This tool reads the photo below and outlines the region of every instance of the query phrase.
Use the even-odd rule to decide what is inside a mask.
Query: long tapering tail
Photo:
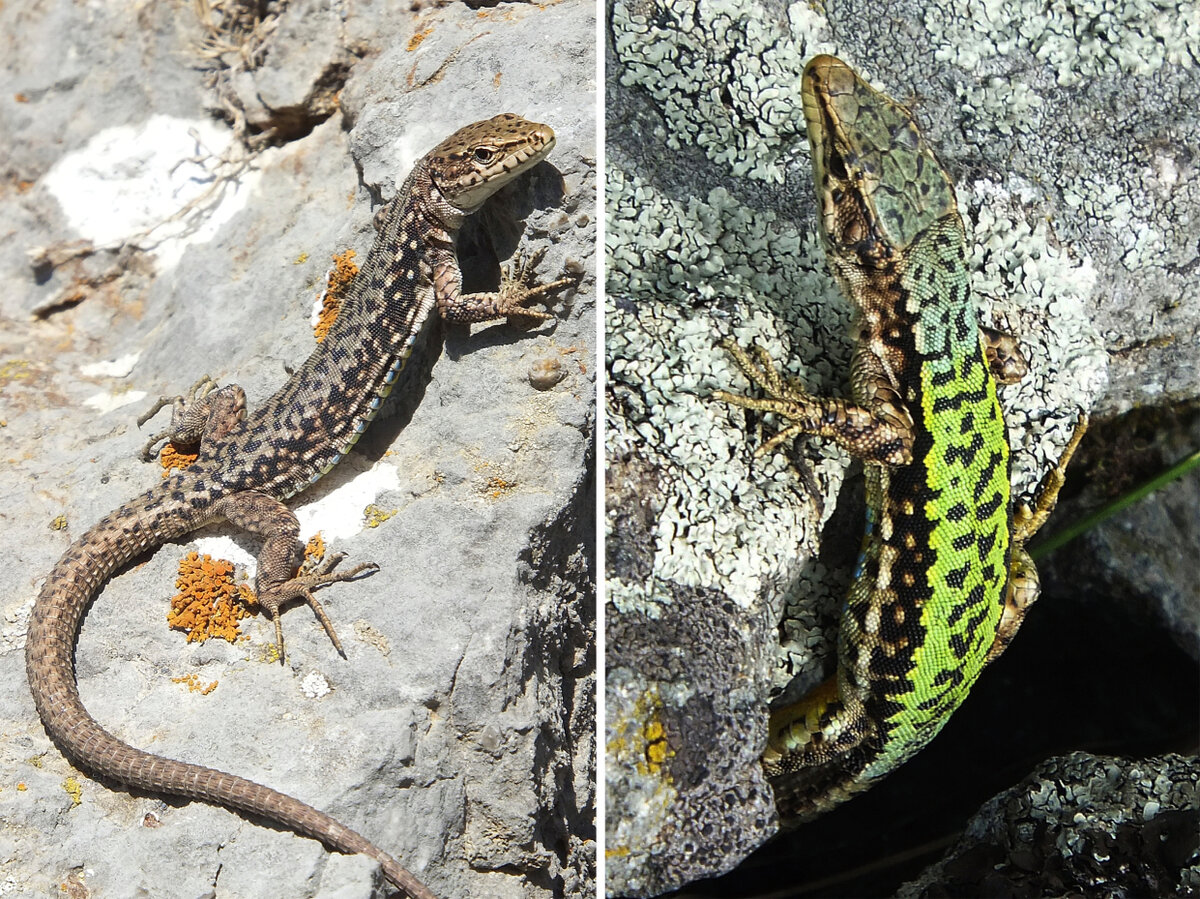
[[[26,644],[27,674],[37,710],[50,737],[69,759],[84,769],[148,791],[197,799],[270,819],[342,852],[363,854],[379,862],[387,879],[413,899],[434,899],[433,894],[399,863],[356,832],[327,815],[291,797],[249,780],[213,769],[163,758],[131,747],[103,729],[83,707],[75,680],[74,649],[83,614],[98,589],[117,569],[141,553],[194,530],[202,522],[195,510],[171,498],[170,491],[160,487],[117,509],[84,534],[64,554],[46,580],[32,612]]]

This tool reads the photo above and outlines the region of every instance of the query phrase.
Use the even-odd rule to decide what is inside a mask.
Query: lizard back
[[[1004,604],[1010,549],[1009,452],[994,380],[985,356],[969,291],[964,231],[949,180],[906,110],[875,90],[837,59],[817,56],[805,69],[804,96],[823,240],[831,268],[853,307],[856,345],[851,378],[854,401],[880,433],[841,434],[851,451],[865,460],[868,511],[862,546],[840,624],[837,676],[796,703],[772,713],[770,745],[763,762],[774,783],[780,812],[796,821],[810,818],[869,786],[926,746],[965,698],[989,658]]]

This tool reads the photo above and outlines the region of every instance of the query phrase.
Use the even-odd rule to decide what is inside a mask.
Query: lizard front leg
[[[713,399],[757,411],[772,412],[789,422],[788,426],[772,437],[755,454],[766,455],[786,441],[805,433],[832,439],[857,458],[887,465],[910,463],[913,440],[913,422],[908,409],[897,397],[882,375],[864,371],[863,380],[873,383],[871,407],[855,404],[843,399],[813,396],[786,383],[766,351],[756,346],[752,348],[754,358],[733,341],[726,341],[723,345],[745,376],[764,391],[766,397],[761,399],[719,391],[714,392]],[[870,358],[863,360],[864,368],[869,368]]]
[[[331,622],[312,590],[333,583],[350,580],[365,572],[372,573],[379,568],[374,562],[364,563],[344,571],[333,571],[345,555],[336,553],[317,569],[302,573],[303,545],[298,539],[300,527],[297,518],[282,502],[258,491],[244,491],[221,498],[214,506],[214,511],[242,529],[265,538],[257,559],[256,591],[258,603],[270,614],[275,626],[277,647],[281,663],[286,661],[280,615],[281,607],[292,600],[303,599],[313,611],[339,653],[345,658],[345,653]]]
[[[533,276],[537,265],[544,256],[544,249],[536,251],[528,257],[521,255],[504,270],[499,291],[493,292],[479,292],[464,294],[461,290],[461,272],[452,250],[438,251],[435,256],[433,277],[439,312],[447,322],[469,323],[481,322],[504,317],[521,318],[543,321],[553,318],[551,314],[528,308],[527,304],[544,295],[573,283],[574,279],[566,277],[538,286],[533,285]]]

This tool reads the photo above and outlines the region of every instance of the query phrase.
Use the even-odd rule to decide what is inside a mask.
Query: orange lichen
[[[327,287],[321,298],[322,306],[313,332],[317,342],[322,342],[325,338],[337,317],[342,302],[348,289],[358,272],[358,266],[352,261],[356,255],[354,249],[349,249],[332,257],[334,264],[327,276]]]
[[[483,487],[482,492],[485,497],[493,500],[497,500],[508,494],[513,492],[518,486],[516,482],[508,480],[499,476],[493,476],[488,478]]]
[[[234,567],[230,561],[199,554],[193,551],[180,562],[176,588],[180,592],[172,598],[166,620],[171,628],[187,631],[187,642],[203,642],[210,637],[219,637],[231,642],[246,638],[240,633],[239,621],[251,614],[250,608],[256,605],[253,593],[247,584],[236,585],[232,578]]]
[[[219,682],[215,680],[207,685],[201,684],[197,675],[193,674],[189,674],[178,677],[171,678],[173,683],[179,683],[187,685],[190,692],[198,692],[202,695],[207,695],[217,688]]]
[[[166,479],[172,470],[188,468],[198,457],[198,445],[195,445],[196,452],[190,452],[184,449],[185,445],[180,445],[169,441],[161,450],[159,460],[163,468],[162,477]]]
[[[304,551],[304,563],[310,565],[318,563],[324,558],[326,551],[326,546],[321,532],[316,532],[306,543]]]

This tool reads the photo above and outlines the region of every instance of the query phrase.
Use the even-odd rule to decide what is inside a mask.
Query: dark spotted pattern
[[[843,435],[838,439],[865,463],[870,514],[866,538],[839,631],[837,680],[771,717],[771,743],[763,761],[776,789],[782,815],[800,820],[814,816],[872,784],[916,753],[937,733],[976,680],[997,637],[1004,600],[1010,541],[1008,449],[994,383],[985,359],[969,290],[964,232],[949,181],[906,110],[874,90],[837,59],[818,56],[805,68],[804,97],[824,241],[831,268],[855,308],[858,340],[853,375],[854,403],[814,399],[812,405],[838,403],[840,421],[888,421],[911,448],[908,459],[886,460],[875,447]]]
[[[298,560],[298,521],[281,502],[318,479],[355,443],[390,390],[433,308],[460,322],[510,316],[547,317],[522,305],[540,290],[520,289],[500,294],[462,295],[453,241],[462,220],[499,187],[544,158],[555,142],[551,128],[507,114],[461,129],[420,160],[395,199],[377,214],[378,235],[330,333],[289,381],[254,413],[243,417],[236,387],[223,388],[207,406],[218,420],[204,422],[200,457],[193,466],[107,516],[69,548],[47,579],[32,612],[26,646],[27,672],[37,709],[53,741],[80,767],[140,789],[203,800],[264,817],[344,852],[366,854],[380,863],[388,880],[414,898],[432,895],[390,856],[332,818],[295,799],[239,777],[141,752],[105,731],[83,708],[75,681],[73,649],[85,608],[102,583],[130,559],[222,516],[264,539],[258,578],[259,601],[268,607],[300,594],[290,585]]]

